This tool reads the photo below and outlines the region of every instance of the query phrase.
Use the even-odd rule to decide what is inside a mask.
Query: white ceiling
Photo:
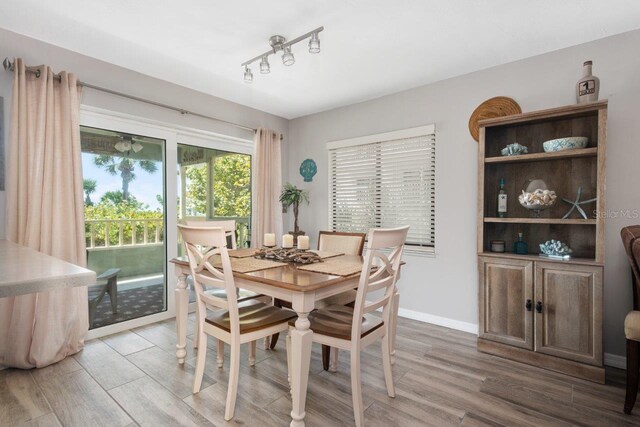
[[[640,0],[324,0],[312,1],[290,0],[271,1],[257,0],[228,1],[200,0],[1,0],[0,5],[0,27],[152,76],[288,118],[292,118],[364,100],[619,33],[640,28]],[[240,63],[268,50],[268,37],[276,33],[292,39],[321,25],[326,29],[321,34],[322,54],[309,55],[305,41],[295,46],[296,65],[284,68],[279,57],[271,57],[272,73],[263,77],[254,66],[254,84],[243,83]]]

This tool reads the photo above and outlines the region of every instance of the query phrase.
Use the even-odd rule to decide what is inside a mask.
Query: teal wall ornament
[[[304,179],[304,182],[311,182],[313,178],[317,172],[317,166],[314,160],[310,159],[306,159],[301,163],[299,171],[301,175]]]

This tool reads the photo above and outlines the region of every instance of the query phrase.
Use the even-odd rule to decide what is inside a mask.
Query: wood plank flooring
[[[474,335],[400,318],[398,327],[397,356],[394,372],[397,397],[393,399],[387,397],[381,365],[380,345],[374,344],[362,356],[363,397],[366,425],[371,426],[598,426],[640,425],[640,403],[633,415],[627,417],[622,411],[624,396],[624,370],[607,369],[607,385],[596,384],[476,352]],[[216,367],[215,340],[209,338],[207,360],[202,390],[197,396],[191,393],[195,361],[190,334],[185,366],[179,366],[175,357],[175,321],[165,321],[89,342],[81,353],[43,369],[27,371],[9,369],[0,371],[0,426],[227,426],[223,416],[228,374],[228,347],[223,370]],[[289,426],[291,406],[287,377],[284,338],[273,352],[258,347],[256,367],[249,367],[247,349],[243,347],[236,415],[231,423],[249,426]],[[348,353],[341,352],[338,373],[323,372],[319,346],[314,345],[307,403],[307,426],[353,426]],[[192,335],[194,326],[190,323],[188,331]]]

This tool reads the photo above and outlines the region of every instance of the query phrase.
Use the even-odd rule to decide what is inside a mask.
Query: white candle
[[[286,234],[282,236],[282,247],[285,248],[292,248],[293,246],[293,235],[287,234]]]
[[[308,250],[309,248],[309,236],[298,236],[297,243],[297,245],[298,249],[303,250]]]
[[[264,236],[263,241],[263,245],[269,247],[274,246],[276,245],[275,240],[275,234],[273,233],[265,233]]]

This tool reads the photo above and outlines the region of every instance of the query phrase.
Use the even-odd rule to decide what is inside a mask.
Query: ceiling
[[[290,0],[271,1],[157,0],[1,0],[0,5],[0,27],[145,74],[281,116],[289,119],[353,103],[627,31],[640,28],[640,0],[330,0],[312,1]],[[283,66],[278,55],[270,57],[272,73],[263,77],[254,66],[254,84],[243,83],[241,63],[267,50],[269,35],[278,34],[293,38],[319,26],[326,27],[320,35],[323,51],[318,55],[309,55],[305,41],[293,47],[297,63],[291,67]]]

